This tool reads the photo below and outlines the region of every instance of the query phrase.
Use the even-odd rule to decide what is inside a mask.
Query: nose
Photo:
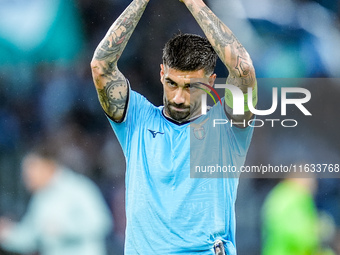
[[[185,103],[185,101],[184,92],[182,88],[178,88],[176,91],[175,95],[173,99],[173,102],[177,104],[181,104]]]

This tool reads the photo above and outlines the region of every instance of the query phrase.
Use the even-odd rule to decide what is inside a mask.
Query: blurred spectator
[[[0,218],[0,243],[3,248],[12,252],[25,253],[30,253],[39,251],[40,255],[102,255],[106,254],[106,246],[105,239],[112,229],[111,215],[98,189],[93,183],[83,176],[61,166],[56,162],[54,153],[52,149],[45,147],[39,147],[28,154],[23,161],[23,176],[26,187],[33,193],[27,212],[20,223],[12,223],[8,218]]]
[[[314,202],[313,197],[316,187],[316,179],[312,178],[287,178],[278,184],[269,194],[264,204],[262,213],[263,219],[263,255],[285,255],[292,254],[296,255],[329,254],[334,254],[330,251],[322,251],[318,225],[319,224],[317,211]]]

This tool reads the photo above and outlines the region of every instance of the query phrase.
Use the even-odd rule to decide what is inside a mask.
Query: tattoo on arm
[[[192,4],[188,4],[188,8],[195,18],[207,37],[222,61],[228,68],[230,75],[227,81],[237,86],[246,93],[248,86],[252,86],[255,82],[255,75],[253,65],[248,53],[229,28],[206,6],[200,6]]]
[[[127,102],[128,88],[127,82],[123,74],[118,70],[117,63],[125,47],[140,19],[144,11],[149,0],[134,0],[125,10],[112,25],[107,33],[96,49],[91,63],[94,82],[96,87],[100,103],[105,112],[112,118],[117,121],[121,120],[124,115],[125,107]]]
[[[118,116],[122,117],[124,114],[125,107],[127,99],[128,89],[125,80],[110,80],[112,81],[108,81],[103,89],[97,89],[98,93],[99,100],[101,105],[105,111],[109,116]]]
[[[227,83],[232,84],[240,88],[246,94],[248,87],[254,87],[256,83],[255,72],[252,62],[248,53],[232,32],[202,1],[196,0],[198,1],[193,0],[186,5],[200,26],[216,52],[229,71],[229,75],[227,79]],[[229,116],[233,118],[236,121],[249,120],[252,116],[251,111],[247,112],[243,115],[233,115],[232,109],[225,104],[225,109]]]
[[[114,23],[109,30],[105,37],[99,45],[95,51],[94,58],[98,60],[104,60],[113,63],[117,62],[140,19],[146,7],[148,0],[134,0],[125,10]]]
[[[130,37],[136,26],[139,19],[134,23],[129,19],[136,19],[136,13],[126,13],[129,15],[121,20],[119,18],[116,23],[119,23],[119,27],[117,28],[114,27],[109,33],[109,35],[105,37],[100,46],[95,53],[95,58],[99,60],[108,60],[113,62],[117,62],[127,43]]]

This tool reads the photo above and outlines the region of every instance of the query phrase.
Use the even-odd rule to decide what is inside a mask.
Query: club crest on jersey
[[[206,134],[205,128],[202,126],[196,128],[194,128],[193,131],[195,138],[199,140],[203,140],[205,138]]]
[[[192,131],[194,134],[195,138],[199,140],[203,140],[204,139],[206,135],[206,131],[203,125],[210,119],[208,118],[205,119],[205,120],[198,124],[196,123],[190,123],[190,126],[193,128]]]

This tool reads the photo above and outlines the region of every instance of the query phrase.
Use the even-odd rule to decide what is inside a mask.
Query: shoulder
[[[133,107],[137,109],[138,111],[138,108],[151,108],[149,109],[157,110],[158,108],[146,98],[146,97],[139,93],[131,89],[130,92],[128,107],[131,109]]]
[[[66,192],[72,191],[72,193],[82,193],[86,190],[90,190],[96,187],[96,186],[92,180],[86,176],[82,174],[76,172],[68,168],[64,167],[62,167],[59,171],[57,179],[57,184],[58,188]]]
[[[129,99],[127,111],[128,116],[126,117],[133,117],[133,119],[140,119],[145,120],[149,117],[154,117],[161,114],[161,107],[157,107],[152,103],[144,96],[137,92],[133,90],[130,90],[130,94]]]

